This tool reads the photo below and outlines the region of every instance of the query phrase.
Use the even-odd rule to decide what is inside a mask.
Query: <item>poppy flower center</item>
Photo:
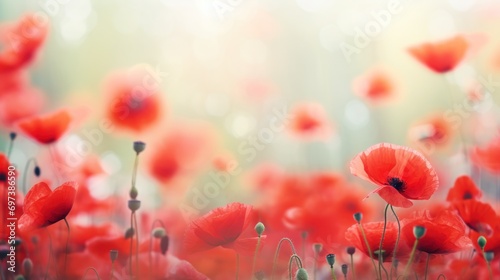
[[[387,181],[388,185],[389,185],[393,187],[400,192],[403,191],[405,187],[405,182],[400,179],[396,177],[389,177]]]
[[[474,198],[473,197],[471,193],[467,191],[467,193],[466,191],[463,195],[463,199],[465,200],[470,199]]]

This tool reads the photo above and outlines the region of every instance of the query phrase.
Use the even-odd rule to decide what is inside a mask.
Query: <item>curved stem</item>
[[[438,280],[442,277],[442,278],[446,280],[447,279],[445,275],[441,273],[441,275],[440,273],[437,279]]]
[[[379,264],[379,278],[382,279],[382,274],[383,260],[382,262],[383,254],[383,250],[382,252],[383,244],[383,240],[384,240],[387,223],[387,211],[390,205],[389,203],[388,203],[385,208],[384,213],[384,225],[383,229],[379,246],[378,260]]]
[[[92,270],[95,274],[96,275],[98,280],[100,280],[99,274],[98,274],[97,270],[93,267],[88,267],[85,272],[82,278],[83,279],[85,278],[89,270]]]
[[[368,252],[376,274],[377,275],[377,279],[379,279],[378,276],[378,272],[376,264],[375,264],[372,252],[367,239],[366,235],[362,226],[360,222],[358,225],[360,229],[362,235]]]
[[[289,279],[292,280],[292,268],[293,260],[294,258],[299,269],[302,268],[302,262],[299,256],[295,254],[293,254],[290,258],[288,268],[289,275]]]
[[[274,257],[272,270],[271,275],[271,279],[273,279],[276,265],[277,259],[278,258],[281,246],[284,241],[287,241],[290,245],[292,252],[293,255],[296,255],[296,251],[292,241],[288,238],[284,237],[286,238],[283,238],[279,241]]]
[[[68,234],[67,237],[66,241],[65,254],[64,264],[63,275],[65,278],[66,274],[67,261],[68,251],[69,244],[70,232],[70,228],[69,223],[68,223],[66,218],[63,219],[66,225]]]
[[[27,162],[24,169],[22,185],[22,189],[24,194],[28,193],[27,192],[27,186],[26,188],[27,181],[27,177],[29,165],[32,162],[34,162],[36,167],[36,164],[37,166],[36,159],[37,158],[31,157]]]
[[[49,272],[50,263],[52,252],[52,243],[50,233],[48,234],[49,240],[49,256],[47,262],[47,267],[46,272],[44,278],[46,280],[48,276]]]
[[[400,239],[401,232],[401,228],[400,221],[392,205],[390,207],[393,214],[397,222],[398,228],[398,233],[395,245],[393,252],[393,258],[392,262],[396,259],[397,251]],[[390,276],[392,278],[393,271],[393,267],[394,267],[391,263]],[[396,274],[397,276],[397,272],[396,270]]]

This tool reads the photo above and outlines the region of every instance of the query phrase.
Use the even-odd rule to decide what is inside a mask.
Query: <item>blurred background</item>
[[[371,145],[384,142],[421,148],[412,138],[411,127],[433,114],[442,114],[468,101],[468,91],[479,80],[492,82],[492,87],[482,86],[490,98],[487,105],[472,108],[460,117],[461,123],[471,123],[475,130],[460,126],[470,146],[485,141],[496,131],[499,99],[500,41],[500,4],[495,0],[385,1],[281,0],[270,1],[256,0],[131,0],[119,1],[73,0],[7,1],[0,2],[0,22],[13,22],[30,11],[50,20],[49,34],[33,65],[29,69],[31,83],[46,95],[42,113],[69,106],[84,107],[85,120],[65,135],[58,145],[64,155],[70,153],[83,142],[90,142],[89,132],[99,128],[100,121],[106,117],[106,80],[110,73],[130,69],[137,65],[147,65],[158,77],[162,117],[161,124],[146,132],[123,132],[103,133],[102,141],[91,145],[84,153],[97,155],[108,173],[116,175],[111,183],[126,192],[133,161],[132,141],[161,142],[161,136],[177,124],[199,122],[208,127],[215,143],[209,145],[210,162],[188,176],[187,188],[201,186],[211,180],[210,169],[223,170],[228,158],[234,160],[243,171],[230,184],[228,197],[219,197],[211,204],[220,205],[229,200],[246,199],[249,194],[239,188],[249,184],[244,175],[264,163],[272,163],[290,172],[326,170],[349,174],[348,161]],[[470,51],[457,68],[446,74],[433,73],[409,54],[408,47],[446,39],[458,34],[472,36]],[[294,111],[295,107],[310,103],[325,126],[324,136],[308,139],[295,135],[293,129],[273,129],[271,122]],[[428,151],[436,167],[450,173],[442,178],[447,185],[447,179],[470,169],[461,155],[462,141],[456,130],[446,148]],[[357,79],[374,71],[383,73],[389,82],[388,98],[375,102],[355,91],[364,85]],[[22,136],[15,145],[12,158],[15,163],[24,164],[31,153],[43,149]],[[143,167],[139,180],[143,185],[142,195],[154,196],[156,186],[174,183],[151,179]],[[101,186],[111,184],[107,178],[95,182],[96,195],[110,195]],[[6,147],[9,129],[5,128],[2,143]],[[485,120],[478,127],[476,117]],[[286,125],[292,120],[282,117]]]

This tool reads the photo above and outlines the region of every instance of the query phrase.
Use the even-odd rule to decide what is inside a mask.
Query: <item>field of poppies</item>
[[[34,3],[0,2],[0,162],[0,280],[41,279],[166,279],[170,280],[235,279],[500,279],[500,34],[500,3],[488,0],[461,0],[423,1],[400,0],[339,2],[323,0],[269,1],[259,0],[184,1],[178,0],[145,1],[45,0]]]

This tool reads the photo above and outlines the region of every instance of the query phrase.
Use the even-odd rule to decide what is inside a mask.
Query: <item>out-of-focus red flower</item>
[[[403,219],[402,235],[406,241],[408,246],[413,246],[415,239],[413,231],[415,226],[422,226],[426,228],[426,233],[419,241],[417,248],[419,250],[431,254],[444,254],[457,252],[472,246],[471,240],[465,235],[466,226],[458,215],[451,211],[440,211],[436,213],[432,213],[429,211],[425,211],[420,213],[416,213],[412,218]]]
[[[373,104],[378,104],[382,102],[386,101],[394,97],[395,93],[395,87],[393,81],[384,71],[376,69],[378,70],[373,70],[355,79],[353,83],[353,89],[354,93],[361,97],[365,99],[369,102]]]
[[[291,110],[292,120],[289,125],[291,133],[301,139],[308,140],[326,140],[332,135],[332,126],[328,120],[327,114],[322,106],[317,103],[300,103]]]
[[[370,250],[374,259],[378,259],[378,255],[376,253],[380,248],[380,242],[384,226],[384,222],[373,222],[362,224]],[[398,227],[396,222],[387,222],[382,248],[383,252],[383,261],[388,262],[392,261],[393,255],[395,248],[398,232]],[[369,257],[368,250],[358,224],[354,224],[347,229],[345,233],[345,238],[354,246],[360,250]],[[406,245],[405,236],[401,235],[396,254],[398,259],[400,260],[408,255],[409,251],[409,247]]]
[[[494,252],[494,255],[495,259],[498,259],[500,252],[500,217],[495,215],[494,219],[496,219],[495,223],[492,229],[493,234],[487,237],[483,234],[475,231],[471,231],[470,236],[471,240],[477,240],[480,236],[484,236],[487,240],[486,245],[484,249],[485,252]],[[481,250],[477,242],[473,242],[476,249],[476,251],[480,252]]]
[[[231,203],[223,207],[217,208],[211,211],[205,215],[191,222],[187,229],[185,234],[184,247],[187,252],[194,252],[206,250],[219,246],[235,250],[237,252],[250,254],[255,250],[257,242],[257,235],[253,228],[258,221],[255,210],[251,206],[235,202],[237,203]],[[250,233],[248,236],[244,233]]]
[[[129,71],[123,71],[112,74],[107,79],[105,83],[106,105],[105,104],[106,116],[116,128],[137,133],[142,132],[152,127],[160,120],[165,109],[161,104],[160,95],[160,79],[150,67],[142,65],[137,65]]]
[[[358,155],[351,161],[350,166],[351,173],[378,186],[378,188],[370,193],[378,193],[388,203],[394,206],[408,208],[414,204],[409,200],[428,200],[436,190],[439,184],[437,175],[434,169],[431,165],[421,154],[414,150],[409,148],[386,143],[382,143],[373,146]]]
[[[57,222],[65,218],[72,208],[76,192],[76,182],[66,182],[53,191],[50,188],[45,182],[40,182],[32,187],[27,194],[24,201],[24,213],[20,218],[18,224],[19,230],[24,232],[39,228],[48,226]]]
[[[500,157],[500,137],[496,137],[489,142],[487,146],[482,148],[478,147],[473,148],[471,155],[471,159],[476,163],[490,172],[496,174],[500,173],[500,161],[498,160]]]
[[[29,86],[22,86],[22,87],[6,93],[0,97],[0,123],[7,128],[14,129],[17,122],[25,118],[39,114],[45,102],[43,93],[37,89]]]
[[[14,71],[17,70],[33,61],[38,50],[46,38],[48,31],[48,21],[36,14],[28,14],[19,19],[19,21],[13,24],[8,24],[0,26],[0,43],[2,43],[3,48],[0,52],[0,72]]]
[[[168,256],[169,265],[166,277],[166,280],[208,280],[209,278],[196,270],[190,263],[184,260],[180,260],[172,256]]]
[[[453,135],[451,126],[449,122],[444,118],[442,114],[434,114],[425,118],[414,125],[410,128],[409,133],[410,140],[418,143],[425,147],[429,145],[432,147],[443,147],[450,143]]]
[[[459,35],[439,42],[427,43],[411,47],[408,50],[412,56],[435,72],[440,73],[445,73],[454,69],[463,59],[468,49],[468,43],[464,36]]]
[[[182,124],[170,128],[166,135],[157,139],[160,140],[151,144],[152,148],[148,148],[145,153],[149,160],[149,172],[154,178],[163,183],[169,183],[182,176],[191,175],[201,168],[205,164],[209,164],[212,157],[214,145],[214,136],[210,128],[202,124]]]
[[[50,144],[56,142],[68,129],[72,120],[72,118],[69,112],[65,110],[61,110],[56,112],[41,116],[32,117],[24,119],[18,123],[19,128],[26,134],[37,141],[42,144]]]
[[[480,199],[482,195],[481,189],[480,191],[474,182],[470,177],[466,175],[462,175],[456,179],[453,187],[449,191],[446,200],[450,202],[457,201],[472,199]]]
[[[454,201],[451,206],[456,209],[459,215],[468,227],[473,230],[487,237],[491,236],[493,232],[493,229],[497,222],[496,214],[494,210],[491,205],[473,199],[468,200]]]

